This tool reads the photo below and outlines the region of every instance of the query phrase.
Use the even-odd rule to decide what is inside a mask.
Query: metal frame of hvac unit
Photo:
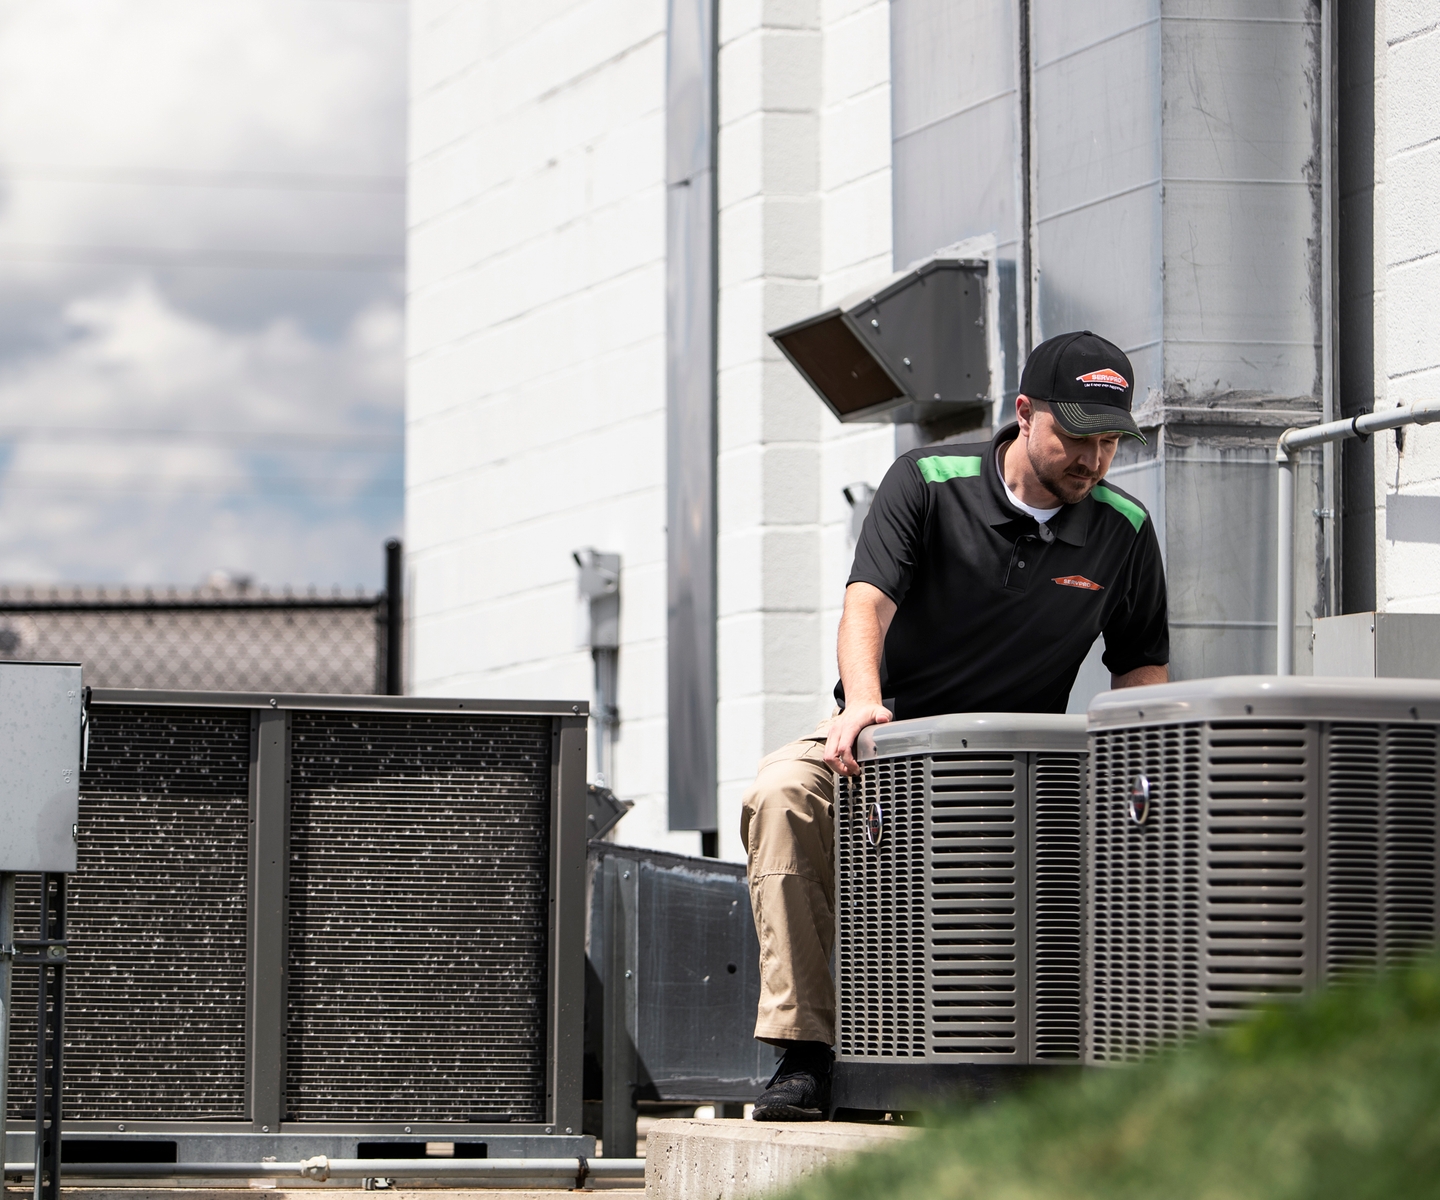
[[[866,729],[856,745],[863,775],[840,783],[835,801],[837,1053],[832,1099],[834,1109],[893,1111],[956,1095],[983,1098],[1018,1084],[1031,1073],[1078,1064],[1081,1032],[1082,820],[1088,756],[1084,717],[1048,714],[971,713],[902,721]],[[881,810],[879,843],[870,841],[869,818],[877,800]],[[942,852],[974,851],[967,861],[935,864]],[[960,869],[968,878],[951,884],[936,875]],[[973,980],[967,996],[957,995],[963,978]]]
[[[402,1142],[484,1140],[489,1158],[594,1155],[594,1138],[582,1135],[582,1107],[587,745],[588,703],[402,697],[95,689],[90,698],[92,719],[103,720],[106,706],[137,706],[250,710],[256,758],[251,773],[250,913],[247,982],[247,1121],[124,1120],[122,1133],[114,1121],[66,1121],[64,1136],[89,1141],[176,1141],[179,1162],[259,1162],[265,1155],[288,1161],[319,1155],[355,1159],[359,1140]],[[538,1124],[313,1122],[282,1122],[285,1014],[287,778],[290,712],[319,710],[376,713],[463,713],[550,717],[552,722],[547,1043],[548,1119]],[[32,1130],[12,1126],[8,1135],[11,1160],[31,1158]]]

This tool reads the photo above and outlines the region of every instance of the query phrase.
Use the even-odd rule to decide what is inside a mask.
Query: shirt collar
[[[1033,517],[1011,506],[998,470],[998,453],[1001,446],[1018,437],[1019,424],[1013,422],[998,430],[991,443],[983,475],[987,482],[984,492],[987,523],[994,527],[1017,525],[1023,532],[1033,532],[1039,524]],[[1047,523],[1058,540],[1077,547],[1084,547],[1094,499],[1088,495],[1076,504],[1065,504]]]

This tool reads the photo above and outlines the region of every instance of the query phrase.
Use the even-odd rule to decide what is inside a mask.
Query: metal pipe
[[[386,572],[385,688],[388,695],[404,695],[403,660],[404,622],[403,614],[404,600],[403,551],[402,544],[397,538],[385,542]]]
[[[297,1178],[323,1182],[330,1179],[395,1178],[409,1179],[564,1180],[568,1186],[581,1186],[584,1180],[638,1180],[644,1177],[645,1159],[591,1157],[466,1159],[334,1159],[318,1156],[298,1162],[218,1163],[140,1163],[72,1164],[68,1176],[139,1178],[194,1177],[227,1178]],[[31,1175],[35,1168],[33,1163],[6,1163],[5,1175]]]
[[[6,1118],[8,1111],[8,1058],[12,987],[14,910],[15,904],[16,874],[9,872],[0,872],[0,1163],[5,1162],[6,1140]],[[4,1182],[0,1181],[0,1191]]]
[[[1278,437],[1276,452],[1277,478],[1277,576],[1276,653],[1277,675],[1293,674],[1294,601],[1294,543],[1295,471],[1296,459],[1302,450],[1354,438],[1365,438],[1376,432],[1412,424],[1428,424],[1440,420],[1440,400],[1423,400],[1391,409],[1303,428],[1288,429]]]

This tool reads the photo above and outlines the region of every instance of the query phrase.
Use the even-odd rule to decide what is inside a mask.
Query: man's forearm
[[[879,670],[885,636],[897,606],[884,593],[870,585],[857,583],[847,588],[837,643],[838,667],[847,704],[880,704],[882,700]]]
[[[1112,688],[1116,689],[1157,684],[1168,682],[1168,665],[1146,665],[1134,669],[1123,674],[1111,676]]]

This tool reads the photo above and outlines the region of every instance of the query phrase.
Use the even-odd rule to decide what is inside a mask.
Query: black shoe
[[[759,1121],[811,1121],[828,1119],[830,1100],[833,1053],[828,1045],[818,1042],[791,1042],[765,1091],[755,1102],[752,1119]]]

